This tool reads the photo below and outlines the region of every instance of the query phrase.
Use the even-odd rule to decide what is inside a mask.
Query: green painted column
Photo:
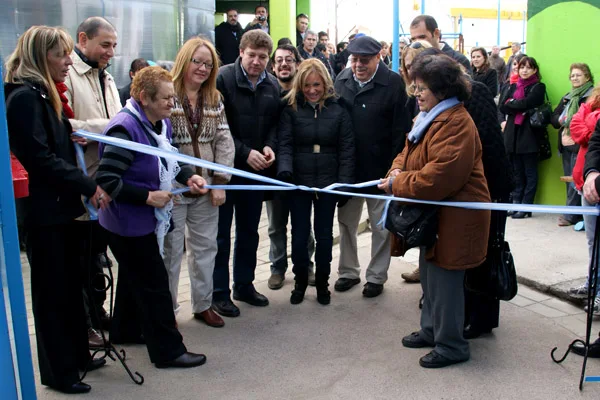
[[[214,22],[216,27],[217,26],[223,22],[225,22],[225,14],[223,13],[215,13],[214,18]]]
[[[570,65],[576,62],[587,63],[598,81],[600,66],[600,52],[591,50],[590,42],[583,40],[574,40],[575,37],[593,37],[596,33],[596,27],[600,17],[600,0],[568,1],[562,0],[528,0],[527,48],[527,54],[534,57],[538,63],[551,103],[555,107],[563,96],[572,89],[568,78]],[[564,175],[562,167],[562,162],[557,149],[558,139],[557,130],[550,126],[548,127],[553,153],[552,158],[539,163],[539,182],[535,203],[564,205],[566,201],[566,186],[559,178]]]
[[[270,2],[269,16],[270,30],[270,35],[274,43],[274,49],[276,48],[278,40],[284,37],[289,38],[295,44],[296,32],[295,27],[296,5],[296,0],[278,0]]]
[[[311,14],[311,0],[296,0],[296,15],[303,13],[309,16],[309,20],[310,20]],[[310,28],[310,23],[309,26]]]

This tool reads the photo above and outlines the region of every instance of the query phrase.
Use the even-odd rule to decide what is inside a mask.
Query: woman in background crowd
[[[354,183],[354,162],[355,158],[354,135],[349,114],[338,102],[333,87],[333,82],[323,64],[318,59],[309,59],[301,63],[290,91],[283,99],[288,103],[281,116],[278,131],[279,144],[278,167],[278,179],[310,187],[323,188],[334,183]],[[314,212],[314,234],[316,242],[315,261],[315,282],[318,303],[325,305],[330,303],[330,294],[328,287],[333,241],[333,221],[338,196],[325,193],[317,194],[299,190],[290,199],[290,209],[292,229],[292,251],[293,271],[295,275],[295,286],[290,299],[291,304],[298,304],[303,301],[308,282],[308,242],[311,226],[311,213]]]
[[[464,201],[489,202],[490,198],[483,169],[481,144],[476,127],[462,103],[470,95],[470,84],[464,72],[456,62],[447,56],[419,56],[411,66],[409,78],[415,83],[414,91],[421,112],[407,138],[407,144],[394,161],[386,178],[377,186],[393,196],[436,201]],[[421,330],[408,335],[402,339],[403,346],[411,348],[433,347],[432,351],[420,358],[419,364],[425,368],[439,368],[466,361],[470,358],[469,344],[463,336],[465,315],[464,308],[464,278],[466,269],[477,267],[485,260],[490,222],[490,211],[440,207],[438,211],[438,226],[437,241],[431,248],[420,248],[419,269],[424,298],[421,319]]]
[[[471,63],[473,70],[473,79],[483,83],[489,88],[493,98],[498,94],[498,82],[497,71],[490,66],[490,64],[487,51],[482,47],[476,47],[471,50]]]
[[[91,391],[91,387],[79,379],[79,370],[93,370],[105,364],[103,359],[91,360],[88,348],[87,327],[82,292],[80,255],[78,250],[83,244],[74,220],[86,212],[80,199],[82,195],[88,197],[94,207],[105,208],[111,200],[108,194],[78,168],[71,139],[72,129],[68,118],[74,118],[64,93],[67,89],[64,82],[72,62],[70,55],[75,45],[65,29],[42,26],[32,26],[20,37],[16,49],[8,58],[5,90],[8,130],[11,150],[27,170],[29,177],[29,195],[24,201],[25,224],[27,231],[27,250],[31,273],[32,307],[34,317],[41,383],[64,393],[83,393]]]
[[[600,87],[596,87],[589,93],[587,102],[581,105],[578,112],[572,117],[569,127],[570,131],[570,135],[575,143],[579,146],[579,149],[572,173],[573,179],[576,189],[579,193],[583,193],[584,178],[583,171],[587,153],[589,142],[593,134],[596,135],[600,134],[600,128],[597,123],[600,119]],[[584,215],[585,230],[588,247],[589,257],[590,263],[592,259],[592,253],[597,217],[593,215]],[[569,289],[569,294],[575,297],[584,298],[588,296],[589,276],[585,283],[579,286]],[[593,310],[594,314],[600,314],[600,292],[595,298]],[[581,196],[582,206],[594,206],[596,203],[589,202],[585,196]]]
[[[580,146],[575,141],[571,134],[571,130],[570,125],[573,117],[591,93],[593,89],[593,78],[589,66],[583,63],[575,63],[570,66],[570,73],[569,77],[572,87],[570,91],[563,97],[554,111],[552,117],[551,122],[554,127],[559,130],[558,149],[561,154],[563,170],[565,176],[572,176],[577,157]],[[566,189],[567,196],[566,203],[567,206],[579,206],[581,203],[581,197],[577,190],[572,182],[566,182]],[[558,226],[565,226],[573,225],[582,220],[582,216],[575,214],[565,214],[558,217]]]
[[[425,50],[432,47],[430,43],[424,40],[417,40],[405,47],[401,55],[401,60],[400,71],[405,83],[406,89],[408,95],[407,108],[412,118],[416,117],[420,111],[414,91],[414,84],[409,76],[413,60],[419,54]]]
[[[150,358],[157,368],[177,367],[182,368],[203,365],[207,359],[204,355],[188,352],[177,328],[171,297],[167,272],[161,255],[163,242],[171,224],[172,196],[171,192],[173,180],[186,183],[194,194],[206,194],[205,181],[188,166],[180,167],[176,161],[133,151],[119,146],[99,144],[100,163],[96,180],[116,200],[98,214],[100,223],[109,233],[109,246],[119,264],[118,279],[113,320],[111,325],[110,338],[115,343],[146,343]],[[124,108],[107,125],[104,135],[155,147],[167,152],[177,151],[170,145],[171,125],[169,119],[173,105],[174,92],[171,74],[159,66],[143,68],[134,76],[131,89],[131,97]]]
[[[504,130],[504,139],[506,151],[512,163],[515,177],[515,188],[512,194],[512,200],[514,204],[533,204],[537,190],[538,176],[538,139],[545,128],[533,128],[530,123],[530,113],[537,107],[541,106],[545,99],[546,87],[541,81],[541,76],[537,62],[533,57],[524,56],[520,60],[517,67],[519,77],[516,83],[510,85],[505,94],[500,98],[499,107],[502,112],[508,116]],[[519,219],[531,217],[531,212],[520,211],[512,214],[512,219]]]
[[[172,144],[178,148],[180,153],[231,167],[233,163],[235,150],[220,94],[215,86],[218,70],[218,58],[212,43],[202,38],[195,37],[187,41],[179,51],[173,69],[175,93],[174,107],[170,119],[173,129]],[[174,310],[177,314],[180,307],[177,301],[180,271],[183,256],[185,231],[187,225],[187,257],[191,291],[192,312],[195,318],[213,327],[223,327],[224,320],[212,310],[213,274],[217,245],[216,239],[217,235],[219,208],[225,201],[225,189],[213,189],[206,195],[193,195],[189,193],[175,196],[172,216],[175,227],[166,237],[164,261],[169,275],[169,281]],[[210,184],[223,185],[229,182],[231,175],[196,167],[196,172]]]

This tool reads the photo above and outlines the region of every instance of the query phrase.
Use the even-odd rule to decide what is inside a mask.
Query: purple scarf
[[[539,79],[537,75],[533,75],[526,79],[519,78],[517,82],[517,87],[513,95],[513,99],[520,100],[525,98],[525,88],[533,85],[539,82]],[[515,119],[514,121],[515,125],[522,125],[525,119],[525,113],[519,113],[515,115]]]

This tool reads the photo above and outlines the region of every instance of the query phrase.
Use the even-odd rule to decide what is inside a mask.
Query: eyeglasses
[[[193,63],[197,66],[199,67],[203,65],[208,70],[212,70],[214,66],[213,64],[206,62],[205,62],[192,58],[191,61]]]
[[[423,93],[425,91],[430,89],[426,87],[414,86],[414,93],[415,95],[419,95]]]
[[[365,65],[372,61],[376,55],[372,56],[368,56],[360,57],[351,56],[350,61],[352,64],[356,64],[359,63],[363,65]]]
[[[291,57],[281,58],[279,57],[274,60],[275,62],[275,64],[280,65],[285,63],[288,64],[292,64],[296,63],[296,59]]]

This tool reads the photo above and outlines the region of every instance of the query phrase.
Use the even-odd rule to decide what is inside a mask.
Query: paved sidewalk
[[[317,303],[314,288],[309,288],[304,302],[296,306],[290,305],[289,298],[293,283],[292,273],[288,272],[284,287],[277,291],[268,290],[266,282],[269,276],[267,222],[265,212],[261,221],[256,287],[271,300],[267,308],[258,308],[240,304],[242,316],[227,320],[223,329],[210,328],[192,319],[189,302],[189,282],[187,268],[183,267],[179,290],[182,310],[178,316],[179,327],[190,351],[205,352],[208,358],[207,365],[191,370],[158,370],[151,365],[144,346],[125,346],[130,367],[146,376],[146,384],[139,386],[133,384],[119,365],[109,360],[108,366],[92,373],[84,380],[94,388],[85,398],[96,399],[339,399],[384,399],[397,398],[420,399],[527,399],[568,398],[598,399],[599,383],[586,383],[582,394],[577,390],[582,358],[571,354],[561,366],[552,362],[549,355],[552,348],[558,345],[560,356],[572,340],[585,333],[585,316],[580,306],[558,299],[566,296],[565,288],[583,280],[586,274],[587,251],[584,233],[557,227],[555,215],[536,215],[528,220],[508,220],[507,233],[521,283],[518,296],[510,302],[502,302],[500,326],[493,334],[471,341],[471,362],[439,370],[426,370],[418,367],[418,358],[427,351],[407,349],[400,344],[401,337],[418,328],[420,285],[404,283],[399,274],[414,269],[419,253],[413,249],[405,257],[393,259],[384,293],[375,299],[363,299],[360,286],[345,293],[332,292],[332,305],[324,307]],[[359,257],[364,267],[369,261],[370,235],[367,231],[359,236]],[[68,397],[38,385],[38,399],[62,399]],[[588,361],[587,375],[600,375],[600,359]],[[23,267],[28,305],[30,309],[29,268],[25,263]],[[335,281],[339,249],[336,245],[332,267],[331,287]],[[592,333],[594,339],[600,329],[600,321],[595,320]],[[29,320],[34,355],[33,320]],[[38,380],[37,362],[34,363]]]

